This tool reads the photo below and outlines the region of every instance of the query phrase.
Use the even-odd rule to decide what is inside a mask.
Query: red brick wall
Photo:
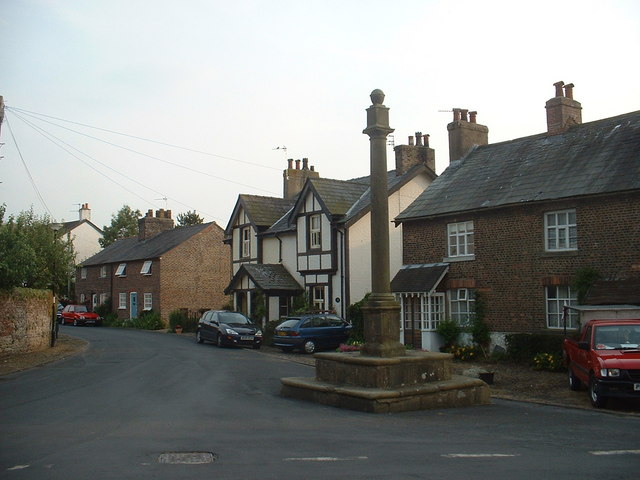
[[[224,235],[224,230],[215,223],[206,229],[166,254],[162,257],[161,272],[162,291],[161,296],[161,308],[163,320],[167,321],[170,313],[176,309],[185,308],[193,312],[203,309],[218,309],[229,302],[229,297],[224,294],[224,290],[227,286],[231,278],[230,259],[230,246],[223,243]]]
[[[488,307],[487,320],[492,330],[506,332],[538,331],[546,329],[544,285],[569,284],[578,268],[593,267],[606,279],[621,279],[640,276],[640,191],[621,195],[517,206],[438,219],[407,222],[403,224],[403,264],[443,262],[447,254],[447,223],[474,220],[475,261],[450,262],[450,269],[443,288],[474,287],[483,293]],[[575,208],[577,215],[578,251],[552,253],[544,251],[544,212]]]

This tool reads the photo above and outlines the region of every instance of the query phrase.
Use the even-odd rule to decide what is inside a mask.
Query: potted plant
[[[175,334],[181,334],[183,330],[183,327],[179,324],[174,327]]]

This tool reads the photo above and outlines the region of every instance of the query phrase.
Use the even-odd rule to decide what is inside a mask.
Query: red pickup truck
[[[572,390],[579,390],[583,384],[587,386],[592,405],[599,408],[604,407],[610,397],[640,399],[640,319],[629,320],[623,319],[598,319],[587,322],[583,327],[578,341],[568,338],[564,340],[563,348],[565,361],[568,368],[569,386]]]

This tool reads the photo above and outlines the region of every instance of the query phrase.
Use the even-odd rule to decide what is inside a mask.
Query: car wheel
[[[570,366],[569,365],[568,372],[569,388],[573,391],[577,391],[581,389],[581,383],[580,379],[576,377],[572,370]]]
[[[607,398],[602,396],[597,390],[597,386],[595,380],[592,375],[589,384],[589,397],[592,405],[597,408],[604,408],[607,402]]]
[[[196,339],[197,343],[201,343],[200,344],[204,343],[204,339],[202,338],[200,330],[198,330],[196,334]]]
[[[223,340],[222,341],[222,337],[219,333],[216,338],[216,345],[219,347],[224,347]]]
[[[316,350],[316,344],[314,340],[306,340],[303,346],[303,349],[305,353],[310,354],[314,353]]]

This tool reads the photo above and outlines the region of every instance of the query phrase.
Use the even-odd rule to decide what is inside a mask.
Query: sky
[[[0,204],[6,204],[7,215],[30,209],[57,222],[77,220],[80,204],[89,203],[92,223],[103,228],[124,204],[140,211],[170,209],[173,216],[195,210],[203,219],[226,227],[239,193],[282,197],[282,178],[287,158],[307,158],[321,177],[347,180],[369,174],[369,139],[363,132],[372,89],[383,89],[395,145],[407,144],[407,137],[418,131],[430,135],[430,146],[435,149],[437,174],[449,165],[447,128],[454,107],[478,111],[477,123],[488,126],[490,143],[546,132],[545,102],[554,96],[557,80],[575,84],[574,98],[582,103],[582,120],[588,122],[640,109],[640,64],[636,57],[640,41],[640,2],[634,0],[591,1],[405,0],[233,0],[0,0],[0,92],[6,105],[5,120],[0,127]],[[394,168],[394,153],[390,144],[387,153],[389,170]]]

